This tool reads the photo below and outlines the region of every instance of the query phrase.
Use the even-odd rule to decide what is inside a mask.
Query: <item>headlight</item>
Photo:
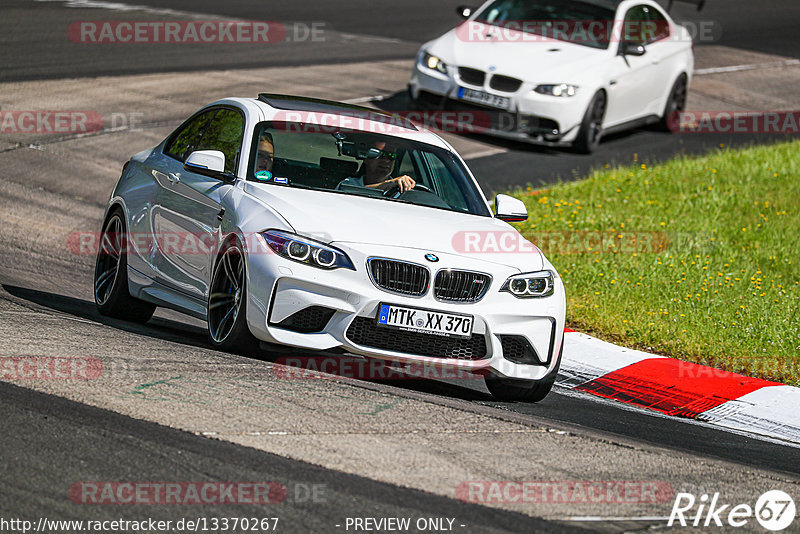
[[[349,257],[343,252],[335,248],[295,234],[277,230],[269,230],[261,233],[267,243],[274,252],[285,258],[319,268],[330,270],[341,268],[356,270]]]
[[[434,70],[436,70],[444,74],[447,74],[447,65],[437,57],[426,52],[424,52],[422,60],[422,64],[428,68]]]
[[[558,97],[571,97],[575,95],[578,89],[578,86],[566,84],[545,85],[539,85],[533,90],[538,93]]]
[[[541,272],[525,273],[512,276],[505,282],[500,291],[506,291],[518,298],[527,298],[546,297],[552,295],[554,291],[554,273],[551,271],[539,271]]]

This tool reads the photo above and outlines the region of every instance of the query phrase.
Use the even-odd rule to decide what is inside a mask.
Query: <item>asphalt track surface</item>
[[[466,407],[471,403],[495,407],[513,412],[542,424],[555,421],[649,443],[753,466],[759,466],[800,476],[800,447],[787,445],[721,430],[705,425],[660,415],[637,409],[627,409],[619,404],[576,393],[557,387],[542,401],[536,404],[495,402],[483,386],[465,386],[455,381],[403,380],[370,382],[377,387],[402,390],[430,395],[441,400],[448,399]],[[162,318],[157,317],[145,325],[134,325],[105,318],[98,314],[91,303],[77,298],[5,284],[2,286],[5,291],[22,301],[90,321],[95,321],[155,338],[170,340],[190,346],[209,347],[204,330],[195,325],[182,323],[180,315],[169,312]]]
[[[351,0],[336,3],[323,0],[304,0],[295,2],[235,0],[223,2],[207,0],[137,0],[118,4],[144,6],[159,10],[171,10],[178,13],[141,12],[78,7],[87,0],[51,0],[47,1],[3,0],[3,18],[0,22],[0,41],[4,52],[0,60],[0,81],[196,70],[312,64],[412,57],[421,44],[438,36],[457,24],[456,6],[464,4],[463,0],[410,0],[400,3],[389,0]],[[177,47],[161,44],[118,44],[102,46],[73,42],[66,37],[69,24],[76,21],[131,20],[184,20],[195,15],[288,23],[319,24],[330,34],[323,52],[314,43],[297,41],[273,45],[228,44],[212,47]],[[697,45],[716,44],[792,57],[800,55],[800,42],[795,28],[800,18],[800,4],[794,0],[772,0],[761,2],[746,0],[709,0],[705,9],[698,14],[691,5],[676,4],[672,11],[676,18],[696,23],[707,22],[714,28],[709,41]],[[343,38],[341,34],[378,38],[370,41]]]
[[[0,383],[0,416],[6,429],[15,429],[3,436],[3,491],[0,495],[0,507],[6,516],[94,520],[143,519],[141,508],[132,514],[115,506],[96,506],[89,512],[72,502],[65,504],[63,498],[74,481],[85,480],[88,473],[93,481],[116,481],[134,475],[139,480],[196,480],[201,474],[203,481],[221,482],[240,481],[266,482],[281,481],[285,489],[285,500],[271,505],[204,504],[199,517],[279,517],[278,532],[330,532],[345,524],[346,518],[368,510],[372,517],[455,517],[455,529],[467,532],[507,533],[520,532],[571,532],[577,529],[511,512],[497,510],[329,470],[224,442],[196,436],[64,399],[38,393],[6,383]],[[145,505],[147,517],[157,520],[175,520],[180,516],[171,505]],[[182,515],[197,518],[197,507],[189,507]]]
[[[3,432],[0,508],[31,516],[54,514],[64,519],[81,515],[63,503],[64,484],[90,476],[95,480],[140,479],[186,479],[200,475],[212,480],[277,479],[290,484],[326,483],[330,497],[324,505],[288,502],[279,510],[287,531],[303,532],[330,529],[331,520],[368,511],[374,516],[453,516],[472,526],[469,532],[558,531],[564,527],[519,514],[495,510],[294,461],[238,445],[211,440],[12,385],[0,384],[0,419],[7,430]],[[322,58],[312,43],[291,43],[282,49],[249,50],[240,45],[201,54],[155,46],[139,49],[122,46],[87,51],[84,44],[62,43],[66,25],[72,20],[102,20],[127,17],[116,11],[64,8],[60,2],[31,3],[14,0],[2,3],[0,82],[38,79],[273,65],[296,65],[410,57],[424,40],[437,36],[458,21],[452,11],[459,2],[387,2],[233,2],[145,1],[136,4],[237,18],[325,23],[335,37]],[[562,425],[565,429],[658,445],[699,458],[721,458],[746,468],[757,467],[795,476],[800,474],[800,448],[794,447],[623,408],[618,405],[556,390],[538,405],[494,403],[484,390],[446,383],[405,381],[374,384],[376,388],[458,405],[496,408],[534,424]],[[85,296],[86,264],[74,272],[57,272],[62,289],[54,289],[49,257],[32,254],[12,267],[21,251],[3,239],[3,290],[15,301],[55,311],[75,319],[97,321],[117,329],[193,347],[208,347],[201,328],[175,314],[163,314],[144,327],[109,321],[98,316]],[[543,183],[557,176],[582,175],[598,161],[628,161],[632,152],[657,160],[679,151],[701,152],[729,139],[708,138],[676,149],[673,137],[646,131],[617,136],[605,142],[596,160],[544,149],[504,145],[510,152],[469,162],[476,174],[510,177],[485,184],[491,188],[513,184],[521,166],[530,165],[520,157],[548,156],[542,166]],[[800,17],[796,0],[757,3],[729,0],[724,3],[712,0],[700,17],[718,20],[725,30],[719,43],[792,57],[800,50],[794,26]],[[92,518],[118,518],[116,508],[96,508]],[[175,510],[153,508],[150,516],[172,518]],[[204,509],[204,515],[231,515],[230,509]],[[103,187],[82,194],[99,199],[108,192]],[[378,36],[366,45],[347,34]],[[687,17],[697,15],[680,5],[675,12]],[[153,16],[140,13],[134,17],[149,21]]]

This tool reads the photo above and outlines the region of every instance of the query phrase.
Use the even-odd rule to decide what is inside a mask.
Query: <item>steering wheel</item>
[[[400,193],[400,185],[396,185],[388,189],[384,192],[384,196],[390,198],[398,198],[404,194],[411,190],[403,191],[405,192]],[[424,185],[417,183],[412,190],[420,191],[436,195],[431,189]]]

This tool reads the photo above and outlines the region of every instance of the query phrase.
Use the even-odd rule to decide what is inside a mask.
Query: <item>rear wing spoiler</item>
[[[706,0],[669,0],[667,8],[668,12],[671,10],[675,1],[696,5],[697,7],[697,11],[701,11],[704,7]]]

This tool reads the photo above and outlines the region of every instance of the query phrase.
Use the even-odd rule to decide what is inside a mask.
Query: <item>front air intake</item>
[[[301,333],[311,333],[320,332],[324,330],[334,313],[334,309],[321,306],[310,306],[294,313],[278,323],[274,323],[270,322],[270,325],[280,328]]]

